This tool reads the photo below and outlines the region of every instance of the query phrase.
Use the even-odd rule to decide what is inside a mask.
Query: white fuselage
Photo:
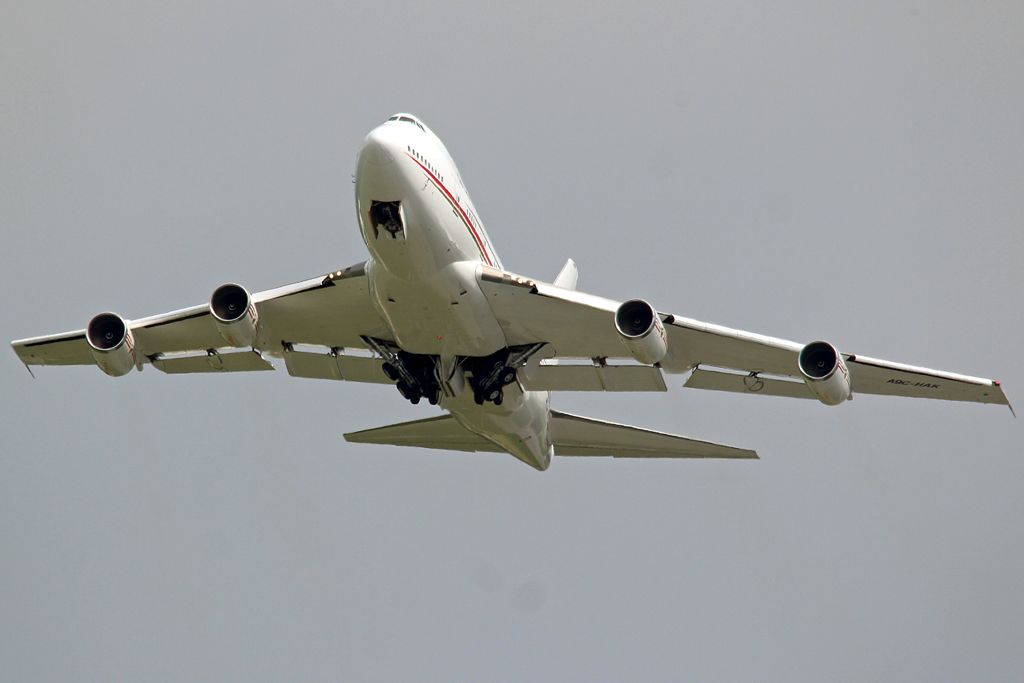
[[[396,343],[407,353],[431,355],[451,364],[456,357],[485,357],[508,346],[503,332],[479,286],[479,274],[484,265],[502,268],[451,156],[439,138],[413,116],[400,114],[370,132],[359,154],[356,171],[356,204],[361,233],[371,255],[366,267],[372,300],[392,331]],[[547,392],[525,392],[516,381],[506,387],[502,404],[476,405],[470,390],[442,394],[440,404],[466,428],[491,441],[538,470],[549,467],[552,450],[548,435],[549,399]],[[393,215],[398,210],[401,220],[386,227],[381,222],[381,215]]]

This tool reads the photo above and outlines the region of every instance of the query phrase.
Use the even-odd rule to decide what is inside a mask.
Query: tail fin
[[[578,271],[576,263],[570,257],[567,261],[555,279],[553,284],[564,289],[575,290],[578,282]]]

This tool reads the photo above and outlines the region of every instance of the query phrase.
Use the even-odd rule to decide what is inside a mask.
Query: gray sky
[[[131,318],[203,302],[218,283],[237,280],[255,291],[313,276],[366,258],[355,220],[350,175],[364,133],[396,110],[418,113],[447,142],[507,268],[549,279],[570,255],[580,263],[582,289],[617,298],[641,296],[677,314],[798,340],[830,339],[846,351],[996,378],[1024,405],[1022,286],[1024,194],[1024,11],[1019,3],[789,3],[771,10],[715,3],[513,3],[497,8],[396,2],[356,4],[4,2],[0,8],[0,283],[2,340],[82,327],[97,311],[113,309]],[[508,457],[346,445],[341,433],[434,414],[404,402],[392,388],[290,379],[283,370],[251,376],[169,377],[153,370],[112,381],[95,368],[39,369],[35,382],[9,350],[0,354],[0,657],[6,681],[593,680],[1019,681],[1024,675],[1024,567],[1021,424],[1000,408],[863,396],[842,407],[684,391],[652,396],[557,395],[556,408],[759,449],[760,462],[646,462],[558,459],[541,474]]]

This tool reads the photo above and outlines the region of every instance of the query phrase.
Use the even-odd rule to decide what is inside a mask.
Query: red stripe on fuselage
[[[481,253],[484,257],[487,263],[493,267],[494,264],[488,252],[484,243],[472,222],[466,213],[450,191],[445,186],[433,172],[411,154],[407,152],[407,156],[415,162],[430,178],[442,191],[450,202],[457,210],[460,216],[469,229],[475,240]]]

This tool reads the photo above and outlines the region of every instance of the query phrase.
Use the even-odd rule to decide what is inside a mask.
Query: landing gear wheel
[[[494,402],[502,398],[502,390],[499,388],[492,388],[486,392],[486,400]]]
[[[396,386],[399,392],[404,398],[408,399],[412,396],[413,388],[403,381],[399,381]]]
[[[385,362],[382,366],[382,369],[386,376],[392,381],[397,381],[400,377],[398,370],[390,363]]]
[[[411,386],[403,381],[397,383],[397,387],[401,395],[415,405],[420,401],[422,394],[418,387]]]
[[[474,402],[478,405],[483,405],[485,401],[481,390],[475,388],[474,393]]]
[[[502,405],[503,401],[503,392],[500,390],[498,390],[498,395],[493,399],[493,403],[497,406],[498,406]]]
[[[502,371],[500,377],[500,381],[502,386],[510,384],[515,381],[516,377],[516,372],[515,368],[507,367]]]

